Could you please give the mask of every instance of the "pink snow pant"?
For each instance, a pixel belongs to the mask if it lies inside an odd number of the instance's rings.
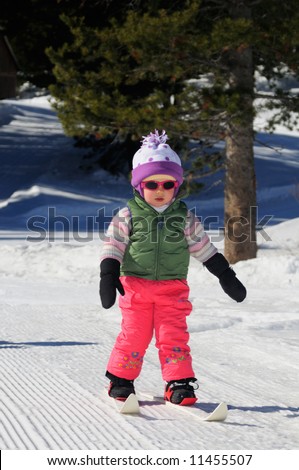
[[[189,336],[187,329],[186,317],[191,313],[192,306],[188,299],[189,293],[189,288],[185,280],[176,280],[154,281],[135,277],[125,276],[120,279],[126,294],[118,299],[122,314],[121,333],[118,335],[107,366],[108,371],[116,376],[130,380],[136,379],[140,374],[145,353],[154,333],[156,340],[162,372],[162,376],[165,381],[177,380],[195,376],[192,367],[192,360],[188,344]]]

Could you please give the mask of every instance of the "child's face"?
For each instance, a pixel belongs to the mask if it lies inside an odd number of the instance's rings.
[[[159,185],[157,189],[153,190],[148,189],[145,187],[143,188],[144,196],[145,201],[149,204],[155,207],[160,207],[169,204],[172,200],[174,196],[175,188],[169,189],[164,189],[162,185]],[[155,181],[159,182],[164,181],[176,181],[175,178],[169,175],[161,174],[156,175],[152,175],[144,179],[143,181]]]

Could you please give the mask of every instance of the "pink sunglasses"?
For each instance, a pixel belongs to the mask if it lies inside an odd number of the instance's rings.
[[[145,188],[149,190],[157,190],[159,186],[160,187],[163,187],[164,190],[170,190],[174,188],[177,188],[179,184],[178,181],[169,180],[161,181],[157,181],[152,180],[148,181],[142,181],[141,184],[141,188],[143,189]]]

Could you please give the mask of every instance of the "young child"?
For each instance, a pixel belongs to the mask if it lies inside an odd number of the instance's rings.
[[[235,301],[242,302],[246,296],[246,289],[238,279],[225,258],[210,241],[197,217],[191,212],[181,200],[180,187],[183,181],[183,171],[180,159],[166,142],[168,138],[164,130],[161,135],[156,131],[144,138],[141,148],[134,154],[131,184],[134,189],[134,198],[128,201],[128,205],[114,216],[107,232],[101,257],[100,297],[104,308],[110,308],[115,302],[117,289],[121,295],[119,303],[122,314],[122,326],[109,360],[106,375],[110,379],[109,396],[119,400],[125,400],[134,391],[134,380],[140,375],[143,359],[154,333],[158,350],[163,379],[166,383],[164,395],[165,400],[178,405],[192,405],[197,399],[194,392],[196,379],[194,374],[188,341],[189,337],[186,320],[192,309],[189,298],[189,288],[186,280],[190,255],[205,265],[210,272],[218,277],[223,290]]]

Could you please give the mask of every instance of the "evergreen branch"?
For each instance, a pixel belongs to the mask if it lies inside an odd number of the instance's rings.
[[[281,103],[285,102],[288,103],[296,101],[299,103],[299,95],[292,95],[288,92],[284,92],[280,94],[273,94],[275,93],[269,94],[264,94],[260,92],[254,94],[255,98],[261,98],[273,100],[278,101]]]
[[[262,146],[269,149],[274,151],[276,153],[282,156],[283,156],[283,150],[280,150],[268,144],[267,144],[256,138],[253,140]]]

